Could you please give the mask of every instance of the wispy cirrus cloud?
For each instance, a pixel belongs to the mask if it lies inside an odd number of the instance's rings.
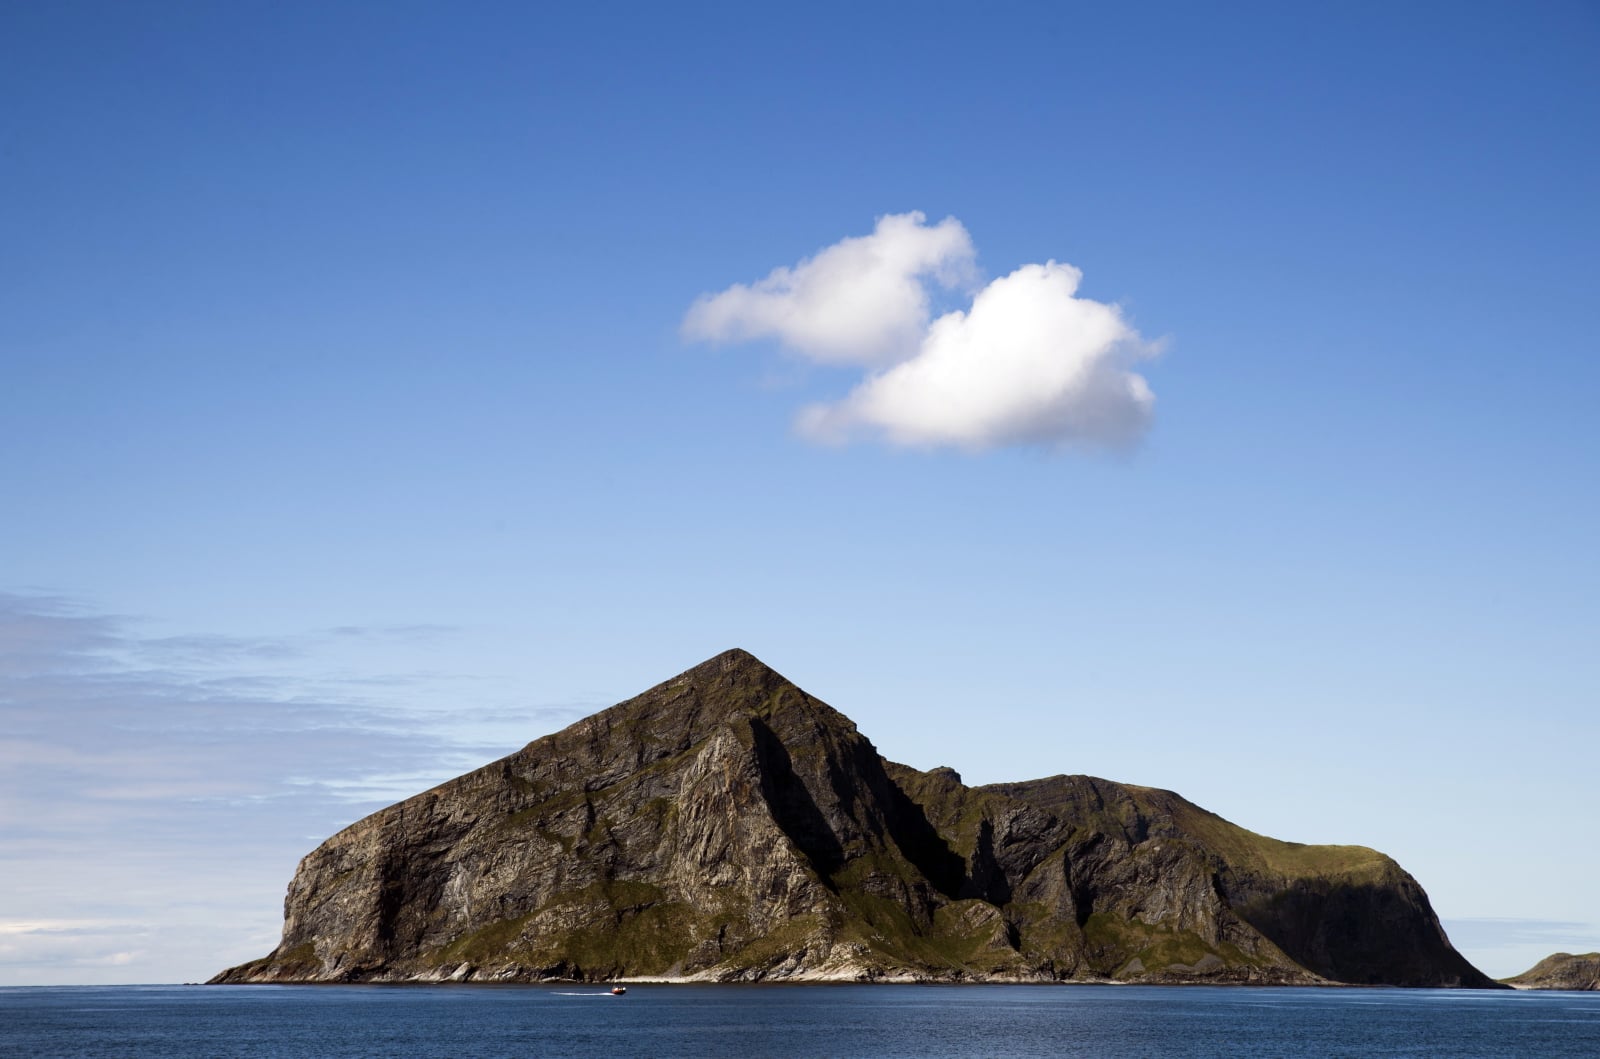
[[[771,338],[812,362],[860,365],[867,373],[846,397],[805,407],[796,418],[797,430],[812,440],[834,444],[872,437],[900,446],[981,449],[1020,445],[1126,447],[1141,438],[1153,418],[1154,392],[1132,365],[1159,352],[1128,323],[1118,307],[1078,296],[1081,270],[1057,261],[1022,266],[976,290],[969,307],[931,318],[932,288],[953,287],[976,276],[974,247],[965,228],[952,217],[930,227],[922,213],[882,216],[870,236],[847,238],[752,285],[739,284],[698,299],[685,316],[681,333],[691,340],[726,342]]]
[[[1513,917],[1453,917],[1442,920],[1449,938],[1458,949],[1469,954],[1473,962],[1492,977],[1507,977],[1527,970],[1547,956],[1559,951],[1579,953],[1600,950],[1600,924],[1579,921]]]
[[[281,893],[298,858],[324,837],[365,813],[493,759],[586,713],[585,707],[470,704],[475,681],[432,672],[350,674],[338,651],[347,640],[397,637],[413,648],[449,633],[440,627],[361,627],[256,639],[214,635],[142,636],[137,622],[59,598],[0,593],[0,869],[7,920],[0,920],[0,984],[103,980],[158,980],[207,975],[275,931]]]
[[[1455,918],[1444,921],[1452,940],[1459,945],[1490,948],[1529,945],[1551,950],[1563,947],[1593,947],[1600,944],[1600,925],[1577,921],[1506,917],[1478,917],[1474,918]]]

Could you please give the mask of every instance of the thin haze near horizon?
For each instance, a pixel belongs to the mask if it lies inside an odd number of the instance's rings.
[[[1492,976],[1515,974],[1551,952],[1597,949],[1600,566],[1596,138],[1600,114],[1600,18],[1592,4],[1079,8],[1075,6],[538,9],[520,5],[9,5],[0,16],[0,490],[0,985],[196,980],[270,950],[297,858],[359,816],[503,754],[738,645],[853,718],[888,758],[983,783],[1076,772],[1171,789],[1243,826],[1278,838],[1381,848],[1421,881],[1458,948]]]

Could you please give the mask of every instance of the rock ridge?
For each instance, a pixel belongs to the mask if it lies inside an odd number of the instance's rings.
[[[1388,857],[1363,847],[1308,846],[1257,836],[1168,792],[1079,775],[969,788],[949,766],[923,772],[884,760],[851,720],[737,648],[485,766],[368,816],[332,836],[303,859],[286,893],[283,939],[272,954],[219,973],[212,982],[501,981],[660,979],[715,981],[1117,981],[1497,987],[1450,946],[1421,886]]]
[[[1547,957],[1528,970],[1516,976],[1500,981],[1517,989],[1532,990],[1600,991],[1600,951],[1577,955],[1560,951]]]

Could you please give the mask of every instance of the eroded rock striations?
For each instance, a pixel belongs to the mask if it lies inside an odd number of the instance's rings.
[[[1522,974],[1500,981],[1517,989],[1591,991],[1600,990],[1600,951],[1577,955],[1561,952],[1547,957]]]
[[[220,973],[213,982],[604,979],[654,977],[711,980],[1085,980],[1494,986],[1451,947],[1420,886],[1388,857],[1361,847],[1305,846],[1252,834],[1167,792],[1078,775],[969,788],[947,767],[923,772],[885,761],[848,719],[737,649],[495,762],[368,817],[333,836],[303,860],[286,894],[283,942],[267,957]]]

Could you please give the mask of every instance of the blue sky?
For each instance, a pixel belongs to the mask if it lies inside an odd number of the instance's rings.
[[[1459,946],[1490,974],[1514,974],[1550,951],[1600,948],[1593,750],[1600,735],[1600,535],[1596,264],[1600,254],[1600,17],[1591,3],[1524,5],[957,5],[641,6],[578,11],[509,4],[10,4],[0,25],[0,620],[0,983],[191,980],[270,949],[295,860],[345,822],[645,688],[727,647],[741,645],[853,717],[888,757],[985,782],[1075,771],[1170,788],[1249,828],[1290,840],[1363,843],[1391,853],[1423,883]],[[1121,341],[1004,348],[1046,303],[1121,322]],[[921,263],[873,279],[846,260],[889,219],[911,215]],[[1050,262],[1080,270],[1076,289],[986,312]],[[1051,395],[1050,370],[1080,365],[1111,388]],[[738,284],[771,300],[731,302],[720,330],[693,313]],[[855,317],[839,301],[880,281],[909,302],[873,296]],[[865,341],[876,324],[900,327],[901,345]],[[926,241],[950,217],[962,237]]]

